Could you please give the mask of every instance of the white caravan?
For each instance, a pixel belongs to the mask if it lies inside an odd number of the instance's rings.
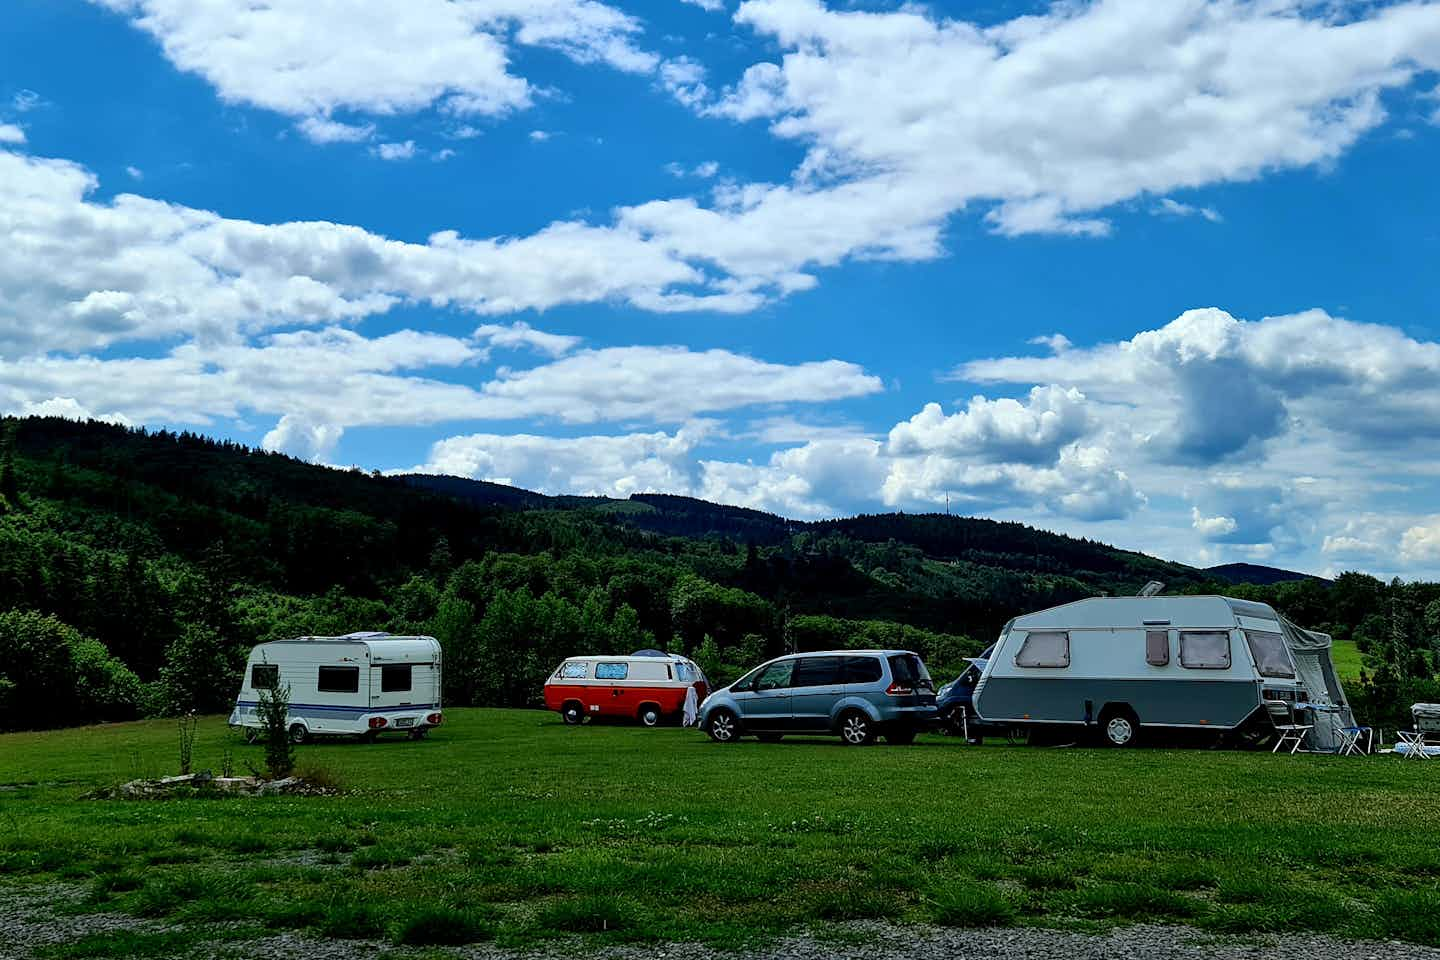
[[[295,743],[317,735],[355,735],[370,739],[389,731],[408,733],[414,740],[425,736],[431,728],[441,723],[441,650],[438,641],[429,636],[392,636],[386,633],[364,632],[335,637],[304,637],[259,644],[251,652],[229,725],[242,727],[253,740],[263,726],[258,711],[261,690],[288,689],[287,730]]]
[[[1216,596],[1146,596],[1085,599],[1016,618],[1007,624],[991,653],[974,693],[974,712],[987,722],[1009,725],[1061,725],[1096,728],[1114,745],[1130,745],[1146,727],[1234,730],[1252,721],[1265,731],[1266,701],[1313,702],[1332,705],[1345,722],[1354,723],[1329,658],[1329,638],[1294,627],[1267,604]]]

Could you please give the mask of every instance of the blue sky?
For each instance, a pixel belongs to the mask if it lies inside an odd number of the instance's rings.
[[[1440,575],[1440,75],[1440,3],[901,4],[802,0],[297,0],[195,4],[172,0],[17,0],[0,35],[0,369],[0,408],[197,429],[340,466],[458,473],[560,493],[679,492],[808,518],[862,511],[943,509],[1013,519],[1200,564],[1250,560],[1324,573],[1354,568],[1406,576]]]

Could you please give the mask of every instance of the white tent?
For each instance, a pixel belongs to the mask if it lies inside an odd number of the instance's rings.
[[[1336,728],[1354,725],[1354,717],[1331,659],[1332,639],[1330,635],[1301,628],[1282,617],[1281,621],[1285,636],[1300,677],[1304,682],[1312,702],[1337,709],[1319,713],[1312,735],[1315,746],[1321,750],[1338,748]]]

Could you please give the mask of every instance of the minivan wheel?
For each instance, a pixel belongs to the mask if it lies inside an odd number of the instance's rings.
[[[299,744],[304,743],[308,736],[308,730],[303,723],[293,723],[288,729],[288,736],[290,741],[295,744]]]
[[[649,727],[655,727],[660,721],[661,717],[659,709],[653,706],[646,706],[640,711],[639,718],[643,725]]]
[[[584,713],[580,704],[576,703],[567,703],[561,710],[563,722],[570,725],[578,725],[584,722]]]
[[[735,742],[739,737],[739,727],[738,718],[731,711],[724,709],[717,709],[711,713],[706,724],[706,731],[712,740],[721,743],[728,743]]]
[[[1130,747],[1136,744],[1139,732],[1138,719],[1132,711],[1123,708],[1105,712],[1100,719],[1102,737],[1107,745],[1117,747]]]
[[[840,733],[843,741],[846,745],[857,746],[873,744],[875,737],[874,725],[866,715],[858,711],[853,711],[844,715],[840,720]]]

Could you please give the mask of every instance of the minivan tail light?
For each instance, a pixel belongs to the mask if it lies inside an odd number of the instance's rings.
[[[890,696],[906,696],[913,695],[915,691],[914,687],[902,685],[898,682],[893,682],[887,688],[885,693]]]
[[[369,729],[379,729],[385,727],[389,721],[384,717],[371,717],[368,722]]]

